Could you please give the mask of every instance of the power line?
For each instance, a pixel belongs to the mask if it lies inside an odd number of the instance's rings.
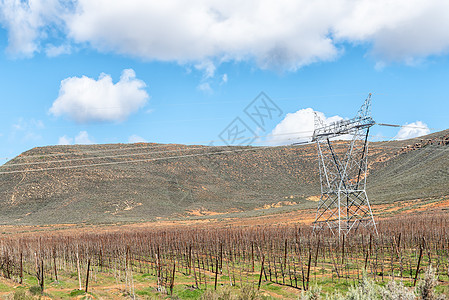
[[[140,149],[146,149],[157,148],[163,146],[170,145],[168,144],[157,144],[153,146],[126,147],[124,149],[123,147],[110,149],[92,150],[87,151],[77,150],[77,152],[54,153],[44,154],[38,155],[40,154],[32,155],[20,155],[15,158],[16,159],[25,159],[37,157],[41,158],[42,157],[56,156],[75,155],[81,155],[93,153],[104,152],[123,151],[127,150]],[[70,145],[73,146],[86,146],[84,145]],[[59,145],[62,146],[67,146],[65,145]],[[123,144],[126,145],[130,145],[128,144]],[[152,143],[150,144],[154,144],[156,143]]]
[[[41,164],[62,163],[77,161],[79,161],[107,159],[121,157],[139,156],[144,155],[160,154],[167,153],[189,151],[204,149],[207,149],[207,146],[197,147],[171,150],[157,151],[145,152],[133,153],[116,155],[100,156],[96,156],[84,158],[66,159],[47,161],[32,162],[11,164],[7,164],[2,167],[7,168],[18,166],[33,166]],[[309,144],[311,141],[304,141],[306,142],[294,143],[293,142],[292,146]],[[446,139],[432,139],[435,141],[443,141]],[[373,145],[377,148],[382,147],[379,145]],[[378,138],[379,136],[375,135],[370,137]],[[300,138],[308,138],[311,136],[304,136]],[[392,142],[392,140],[388,141],[382,143]],[[395,148],[404,148],[400,146]],[[228,146],[219,146],[222,147],[230,147]],[[388,136],[381,136],[386,138]],[[161,147],[167,145],[160,145]],[[418,137],[413,139],[419,139]],[[284,146],[289,146],[287,145],[281,145]],[[122,150],[127,150],[126,148]]]
[[[151,146],[128,147],[124,147],[109,149],[93,150],[87,151],[83,151],[77,150],[77,152],[61,153],[54,153],[38,155],[21,155],[16,157],[16,159],[23,159],[37,157],[59,156],[70,155],[83,155],[87,153],[109,152],[118,151],[126,151],[134,149],[148,149],[155,148],[168,145],[166,144],[158,144]],[[255,139],[265,137],[272,137],[277,136],[298,134],[307,133],[312,133],[314,130],[310,130],[306,131],[296,132],[277,134],[259,135],[234,139],[214,140],[200,141],[194,144],[208,144],[216,142],[223,142],[239,140],[244,139]],[[386,123],[375,123],[380,126],[397,127],[408,127],[426,129],[430,129],[430,128],[411,125],[388,124]],[[304,138],[312,137],[310,136],[297,137],[289,139],[288,140]],[[128,143],[123,145],[129,145]]]
[[[419,126],[406,124],[404,125],[395,124],[381,123],[376,123],[376,125],[388,127],[403,128],[411,128],[422,129],[435,130],[439,130],[435,128],[430,128],[426,126]]]
[[[112,155],[104,156],[96,156],[84,158],[64,159],[50,161],[28,162],[24,163],[6,164],[2,166],[4,167],[22,166],[26,165],[30,166],[42,164],[46,164],[63,162],[80,161],[99,159],[134,156],[154,154],[158,154],[174,152],[189,151],[201,149],[204,149],[208,146],[202,146],[198,147],[179,149],[159,151],[144,152],[127,154]],[[312,136],[310,136],[296,137],[299,138],[308,138]],[[128,150],[131,148],[122,148],[118,150]],[[278,134],[281,135],[289,135],[295,133],[287,133],[285,134]],[[163,145],[159,145],[159,147],[168,146],[164,144]],[[139,150],[145,147],[137,147]],[[218,146],[221,147],[230,147],[228,146]],[[102,151],[100,150],[95,152]],[[149,147],[152,148],[154,147]]]
[[[261,150],[278,148],[291,146],[293,145],[283,145],[279,146],[275,146],[253,147],[244,149],[240,149],[220,151],[216,151],[212,152],[191,154],[175,156],[155,158],[142,159],[136,160],[130,160],[114,162],[109,162],[90,164],[68,166],[56,167],[45,168],[37,169],[15,170],[11,171],[0,172],[0,175],[17,173],[36,172],[54,170],[72,169],[79,168],[101,166],[110,165],[114,165],[132,163],[142,162],[157,161],[177,159],[184,158],[205,156],[222,154],[225,153],[237,153],[251,151],[257,151]],[[403,149],[403,146],[383,146],[375,145],[374,148],[394,148]],[[449,149],[440,149],[436,148],[435,150],[449,151]],[[387,143],[391,141],[387,141],[383,143]]]
[[[284,146],[273,146],[271,147],[255,147],[257,148],[252,147],[248,149],[243,149],[229,150],[213,152],[193,154],[190,154],[178,156],[155,158],[147,159],[131,160],[115,162],[110,162],[90,164],[79,165],[47,168],[38,169],[18,170],[8,171],[4,172],[0,172],[0,175],[7,174],[29,172],[35,172],[51,170],[73,169],[78,168],[99,166],[112,165],[131,163],[144,162],[153,161],[168,160],[182,158],[196,157],[201,156],[216,155],[226,153],[233,153],[251,151],[257,151],[262,149],[269,148],[286,147]]]
[[[135,160],[130,160],[114,162],[109,162],[90,164],[67,166],[57,167],[53,167],[37,169],[16,170],[10,171],[0,172],[0,175],[5,174],[17,173],[34,172],[52,170],[72,169],[77,168],[90,167],[108,165],[124,164],[129,163],[143,162],[164,160],[168,160],[181,158],[196,157],[202,156],[215,155],[223,153],[234,153],[250,151],[257,151],[261,150],[292,146],[293,145],[282,145],[278,146],[272,146],[256,147],[252,147],[248,149],[239,149],[201,153],[173,156],[168,157],[152,158],[143,159]],[[396,146],[374,145],[373,148],[391,148],[404,149],[404,146]],[[439,150],[448,151],[449,149],[440,149],[436,148],[435,150]],[[161,151],[161,153],[172,152],[170,151]],[[392,141],[385,141],[384,144],[391,142]],[[200,149],[207,149],[205,146]],[[224,147],[230,147],[228,146],[221,146]]]
[[[81,161],[121,157],[137,156],[142,155],[157,154],[186,151],[191,151],[205,148],[205,146],[198,147],[172,150],[156,151],[135,153],[114,155],[102,156],[97,156],[82,158],[69,159],[65,159],[49,161],[31,162],[11,164],[7,164],[2,167],[6,167],[23,166],[25,165],[32,166],[42,164],[46,164],[64,162]],[[24,156],[20,156],[20,158],[28,158],[37,157],[67,155],[81,155],[87,153],[94,153],[116,151],[120,151],[150,148],[157,148],[167,146],[166,144],[161,144],[145,147],[131,147],[112,149],[104,149],[100,150],[86,151],[79,153],[60,153],[37,155]],[[256,138],[273,136],[290,135],[301,133],[310,132],[312,131],[304,131],[302,132],[297,132],[278,134],[271,134],[263,136],[254,136],[250,138]],[[286,140],[307,139],[312,137],[308,135],[306,136],[299,136],[292,138]],[[401,125],[380,123],[381,125],[386,126],[406,126],[417,127],[412,125]],[[306,140],[305,142],[295,143],[292,145],[303,145],[308,143]],[[25,172],[28,170],[16,170]],[[371,136],[377,138],[380,136]],[[376,145],[376,148],[381,147]],[[419,138],[412,138],[415,139],[421,139]],[[246,139],[249,137],[243,137]],[[172,144],[168,144],[169,147]],[[75,165],[70,167],[76,167]],[[237,138],[232,140],[237,140]],[[4,172],[0,174],[6,173]]]
[[[197,147],[171,150],[157,151],[145,152],[133,153],[114,155],[100,156],[96,156],[81,158],[67,159],[63,159],[48,161],[29,162],[23,163],[6,164],[2,167],[7,167],[31,165],[47,164],[54,163],[80,161],[99,159],[135,156],[154,154],[158,154],[174,152],[189,151],[203,149],[208,146]],[[116,150],[126,150],[150,148],[159,148],[165,146],[172,146],[170,145],[163,144],[159,145],[146,147],[120,148]],[[112,149],[104,149],[106,150],[88,151],[83,153],[94,153],[110,151]],[[311,136],[300,136],[293,139],[300,139],[311,138]],[[309,141],[306,141],[298,143],[293,143],[293,145],[297,145],[309,143]],[[46,155],[35,155],[33,156],[27,156],[30,157],[42,157]],[[286,133],[284,134],[278,134],[281,135],[290,135],[296,133]],[[67,156],[73,153],[65,153]],[[77,152],[72,154],[78,154]],[[292,140],[291,138],[287,140]],[[221,147],[226,147],[225,145]],[[52,154],[48,154],[48,156]]]
[[[37,157],[41,158],[42,157],[54,156],[77,155],[82,155],[88,153],[110,152],[117,151],[125,151],[137,149],[146,149],[157,148],[170,145],[175,145],[173,144],[158,144],[151,146],[127,147],[123,147],[111,149],[92,150],[86,151],[70,152],[60,153],[56,153],[29,155],[21,155],[16,157],[16,159],[24,159]],[[266,137],[282,136],[289,135],[307,133],[312,133],[314,130],[310,130],[306,131],[295,132],[275,134],[261,135],[256,135],[247,137],[243,137],[232,139],[227,139],[213,140],[201,141],[194,144],[210,144],[216,142],[226,142],[230,141],[230,142],[242,140],[247,139],[254,139]],[[307,138],[312,136],[308,135],[306,136],[299,136],[295,138]]]
[[[113,155],[105,156],[96,156],[84,158],[66,159],[49,161],[29,162],[26,163],[8,164],[2,166],[5,167],[20,166],[27,165],[47,164],[54,163],[63,162],[80,161],[89,160],[100,159],[113,158],[120,157],[135,156],[153,154],[165,153],[174,152],[187,151],[201,149],[202,149],[208,146],[202,146],[200,147],[188,148],[162,151],[158,151],[144,152],[128,154]]]

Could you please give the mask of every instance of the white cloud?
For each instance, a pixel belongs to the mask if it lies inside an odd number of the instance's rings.
[[[14,123],[12,126],[14,130],[20,131],[39,130],[45,128],[45,127],[44,123],[40,120],[33,119],[27,120],[26,120],[22,117],[18,119],[17,123]]]
[[[291,0],[277,1],[247,1],[243,4],[238,0],[222,1],[202,1],[186,2],[181,0],[161,1],[136,0],[131,2],[123,0],[117,1],[112,6],[108,0],[79,0],[77,13],[68,18],[67,26],[71,37],[79,43],[88,43],[100,51],[113,51],[152,60],[173,61],[181,62],[192,61],[206,62],[212,60],[216,61],[252,59],[256,61],[261,68],[271,68],[294,69],[314,61],[333,59],[338,52],[329,35],[331,22],[337,18],[336,13],[339,3],[321,0],[316,2]]]
[[[73,142],[73,138],[68,137],[65,135],[60,137],[59,137],[58,141],[58,145],[71,145]]]
[[[384,0],[375,1],[363,0],[346,4],[344,11],[344,18],[340,18],[338,23],[334,24],[334,33],[336,38],[353,42],[363,42],[372,43],[371,53],[381,61],[403,61],[407,63],[412,63],[417,59],[431,55],[446,53],[449,49],[449,20],[448,16],[449,2],[438,0],[425,1],[419,0],[398,0],[394,1]]]
[[[196,69],[204,72],[203,79],[206,79],[214,77],[216,68],[214,64],[210,61],[209,60],[205,60],[195,65],[195,67]]]
[[[28,120],[23,118],[19,118],[16,123],[12,124],[11,136],[12,138],[21,137],[21,141],[34,141],[42,139],[40,131],[45,128],[44,124],[41,120],[31,119]]]
[[[128,139],[128,142],[131,143],[143,143],[148,142],[145,139],[139,136],[134,134],[135,135],[131,135]]]
[[[45,50],[47,56],[49,57],[53,57],[58,56],[64,54],[70,54],[71,52],[71,46],[67,44],[64,44],[59,46],[55,46],[51,44],[49,44]]]
[[[28,1],[14,0],[0,0],[0,22],[8,31],[8,46],[7,51],[14,56],[22,56],[29,57],[40,50],[40,41],[51,36],[51,32],[50,28],[52,24],[62,28],[64,23],[63,19],[66,14],[66,8],[59,0],[32,0]]]
[[[210,94],[214,91],[213,90],[211,86],[212,80],[214,78],[216,69],[215,65],[211,61],[207,59],[195,65],[194,68],[202,72],[203,72],[203,77],[200,84],[197,87],[197,89],[205,93]]]
[[[325,124],[331,123],[344,119],[339,116],[334,116],[327,118],[325,116],[322,112],[315,111],[311,108],[307,108],[305,109],[301,109],[294,113],[288,113],[282,121],[275,127],[266,140],[270,144],[278,145],[291,144],[297,142],[306,142],[311,140],[314,129],[315,117],[315,112]]]
[[[74,138],[75,144],[94,144],[94,141],[91,139],[86,131],[80,131],[78,135]]]
[[[209,94],[213,92],[213,90],[210,85],[210,83],[206,82],[204,82],[200,84],[197,87],[197,89],[201,91]]]
[[[426,124],[420,121],[419,121],[414,122],[409,124],[406,124],[402,127],[401,128],[398,133],[395,137],[395,139],[399,140],[403,140],[417,137],[429,134],[430,130]]]
[[[145,105],[149,97],[144,88],[146,87],[145,83],[135,77],[135,72],[131,69],[127,69],[122,72],[120,81],[114,84],[110,75],[101,74],[97,80],[85,76],[81,77],[70,77],[62,81],[58,97],[54,102],[50,110],[53,115],[58,116],[66,115],[71,119],[79,123],[85,123],[95,121],[122,121]]]
[[[394,60],[410,63],[430,55],[437,55],[449,52],[449,20],[447,16],[449,2],[444,0],[377,0],[315,0],[248,0],[243,3],[237,0],[221,1],[199,0],[195,1],[173,0],[162,1],[150,0],[116,0],[112,2],[107,0],[79,0],[75,1],[51,0],[1,0],[0,19],[2,26],[8,29],[10,51],[31,55],[43,48],[54,34],[67,41],[92,47],[100,51],[120,53],[150,60],[173,61],[183,64],[187,62],[202,67],[207,77],[215,71],[213,62],[219,64],[224,61],[254,61],[262,68],[293,70],[317,61],[327,61],[335,59],[340,52],[341,42],[362,43],[370,47],[370,52],[378,61],[387,62]]]
[[[222,83],[224,84],[228,82],[228,75],[227,74],[223,74],[222,79]]]
[[[58,141],[58,145],[70,145],[74,143],[75,144],[84,144],[86,145],[95,143],[93,139],[91,138],[87,132],[88,131],[81,131],[73,138],[66,135],[59,137]]]

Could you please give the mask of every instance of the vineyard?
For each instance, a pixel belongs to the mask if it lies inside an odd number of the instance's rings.
[[[7,287],[28,288],[42,291],[53,298],[67,299],[86,292],[94,298],[143,298],[151,296],[167,297],[175,295],[181,298],[199,298],[205,291],[233,287],[251,286],[271,297],[295,298],[316,284],[323,286],[323,291],[339,290],[343,291],[360,280],[363,274],[381,284],[391,280],[399,280],[411,288],[421,278],[426,267],[432,265],[435,270],[441,289],[447,292],[449,281],[449,219],[445,213],[435,215],[423,214],[381,220],[378,225],[379,236],[360,231],[356,234],[340,238],[327,232],[313,233],[309,226],[204,226],[175,227],[167,228],[125,229],[115,232],[66,234],[62,232],[50,234],[17,234],[1,238],[1,253],[2,291],[6,291]]]

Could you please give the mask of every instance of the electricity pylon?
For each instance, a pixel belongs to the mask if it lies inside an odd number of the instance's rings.
[[[354,119],[334,122],[326,125],[315,113],[315,128],[312,140],[317,142],[321,188],[321,194],[313,226],[314,230],[329,228],[333,234],[343,235],[356,230],[361,225],[377,233],[376,225],[374,220],[366,191],[367,160],[369,128],[375,124],[371,116],[371,95],[370,93]],[[342,138],[351,140],[343,142]]]

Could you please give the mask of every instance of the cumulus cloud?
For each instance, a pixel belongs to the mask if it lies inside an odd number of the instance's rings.
[[[362,1],[352,2],[345,6],[343,16],[335,25],[333,31],[336,38],[353,42],[365,42],[372,43],[371,53],[378,59],[382,61],[403,61],[407,63],[412,63],[418,59],[430,55],[441,54],[449,51],[449,20],[447,16],[449,9],[449,2],[438,0],[425,1],[417,0],[401,0],[397,1],[381,0],[377,1],[363,0]]]
[[[56,26],[62,29],[65,23],[63,19],[66,15],[66,11],[68,7],[58,0],[31,0],[27,1],[15,0],[0,0],[0,22],[8,31],[8,39],[9,43],[6,51],[15,56],[23,56],[27,57],[32,56],[35,52],[39,52],[40,41],[52,36],[50,27]]]
[[[429,134],[430,130],[426,124],[420,121],[419,121],[414,122],[409,124],[406,124],[402,127],[401,128],[398,133],[395,137],[395,139],[399,140],[403,140],[417,137]]]
[[[69,137],[65,135],[60,137],[59,137],[58,141],[58,145],[71,145],[73,142],[73,138]]]
[[[314,129],[315,117],[315,113],[319,116],[322,121],[327,124],[344,119],[338,115],[327,118],[322,112],[315,111],[311,108],[304,109],[301,109],[294,113],[288,113],[282,121],[278,124],[276,126],[267,138],[267,143],[277,145],[291,144],[297,142],[307,142],[311,140]]]
[[[94,141],[91,139],[86,131],[82,131],[75,137],[74,142],[75,140],[75,144],[94,144]]]
[[[136,78],[135,72],[131,69],[127,69],[122,72],[120,79],[117,83],[113,83],[111,76],[106,74],[101,74],[97,80],[85,76],[79,77],[72,77],[62,80],[58,97],[54,102],[49,112],[56,116],[60,116],[64,115],[79,123],[86,123],[94,121],[106,122],[111,121],[122,121],[145,105],[149,97],[145,89],[146,85],[143,81]]]
[[[208,61],[212,58],[216,61],[253,59],[263,68],[273,68],[294,69],[314,61],[333,59],[338,52],[329,35],[330,23],[337,17],[338,3],[324,0],[315,2],[290,0],[278,1],[247,1],[243,4],[236,0],[224,1],[202,1],[186,2],[181,0],[157,1],[138,0],[130,2],[125,0],[117,1],[112,5],[107,0],[79,0],[77,12],[67,21],[70,36],[77,42],[88,43],[100,51],[114,51],[148,59],[183,62],[188,61]]]
[[[366,0],[355,1],[349,0],[268,0],[264,1],[250,0],[243,2],[236,0],[223,1],[143,0],[114,0],[76,0],[72,1],[54,0],[0,0],[2,4],[0,22],[9,31],[9,50],[31,55],[46,44],[52,32],[57,31],[65,40],[82,45],[88,45],[100,51],[120,53],[150,60],[173,61],[181,63],[191,62],[205,71],[206,77],[215,72],[215,65],[225,61],[254,61],[262,68],[293,70],[317,61],[329,61],[338,57],[343,42],[369,45],[371,54],[381,62],[397,61],[412,62],[417,59],[449,52],[449,20],[447,16],[449,2],[442,0],[380,0],[376,1]]]
[[[147,142],[144,138],[134,134],[132,135],[128,138],[128,142],[131,143],[143,143]]]
[[[59,137],[58,141],[58,145],[70,145],[74,143],[75,144],[93,144],[95,143],[93,139],[91,138],[87,132],[88,131],[81,131],[73,138],[66,135]]]

